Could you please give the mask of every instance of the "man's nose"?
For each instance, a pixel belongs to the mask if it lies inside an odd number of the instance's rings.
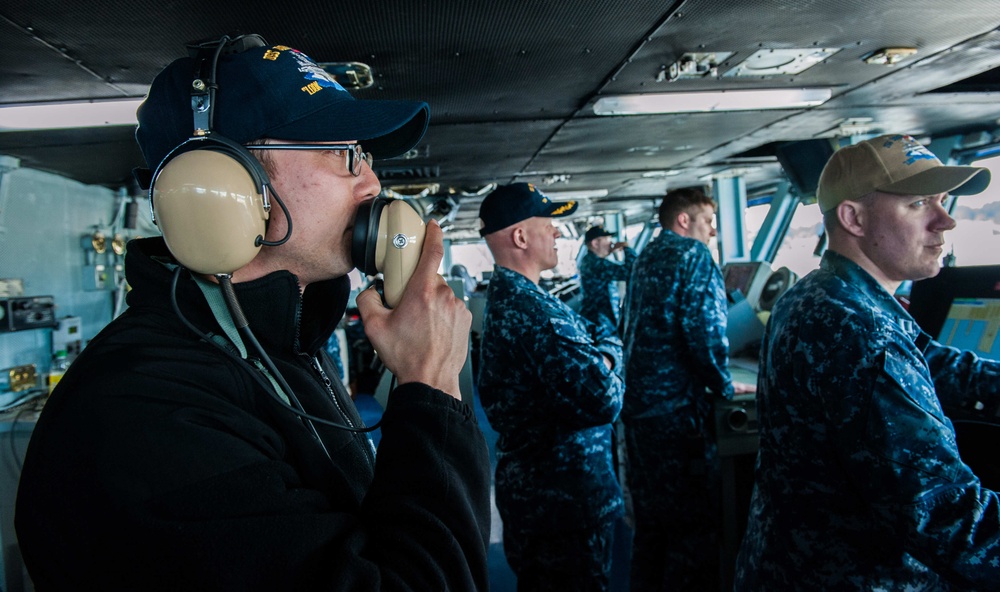
[[[367,163],[363,163],[361,169],[359,185],[363,188],[361,201],[373,198],[379,195],[381,191],[381,185],[379,180],[372,168]]]
[[[940,231],[946,231],[954,229],[957,225],[956,221],[948,212],[943,203],[936,204],[936,211],[938,215],[935,220],[935,230]]]

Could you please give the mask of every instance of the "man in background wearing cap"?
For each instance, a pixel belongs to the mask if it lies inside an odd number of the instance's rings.
[[[944,232],[956,226],[944,206],[948,194],[967,195],[981,192],[989,182],[989,170],[945,165],[909,135],[885,135],[837,150],[822,171],[817,197],[830,243],[819,267],[789,290],[772,310],[761,351],[758,399],[760,443],[749,521],[737,563],[736,590],[1000,590],[1000,504],[997,494],[984,488],[959,456],[954,428],[941,409],[945,406],[995,413],[1000,403],[1000,364],[934,342],[892,296],[902,282],[932,277],[939,272]]]
[[[634,250],[628,247],[627,242],[612,242],[613,233],[609,232],[602,226],[593,226],[586,231],[583,244],[587,250],[579,267],[583,295],[580,311],[581,315],[596,324],[608,326],[614,332],[618,331],[620,316],[620,298],[617,282],[628,281],[632,267],[637,256]],[[624,261],[620,263],[609,256],[616,251],[624,251]]]
[[[382,158],[401,154],[419,141],[427,124],[428,105],[409,101],[357,101],[301,51],[243,39],[243,51],[225,44],[212,88],[215,118],[210,132],[253,147],[270,179],[272,196],[288,209],[272,208],[265,238],[271,243],[232,273],[233,289],[260,348],[246,344],[245,361],[220,314],[205,299],[218,294],[214,275],[174,272],[182,258],[159,237],[131,241],[126,259],[129,309],[92,340],[47,403],[31,439],[20,484],[16,525],[22,554],[38,590],[481,590],[488,587],[489,489],[488,449],[469,407],[459,400],[458,373],[465,359],[470,317],[436,271],[443,254],[441,228],[431,222],[417,268],[396,309],[385,309],[374,290],[356,297],[368,336],[401,385],[389,395],[377,458],[355,407],[322,347],[344,312],[348,298],[352,226],[359,205],[379,194],[380,184],[358,142]],[[196,62],[184,57],[158,74],[139,113],[138,142],[151,169],[193,133],[192,83]],[[274,362],[271,371],[251,364],[263,358]],[[270,150],[290,141],[306,148]],[[306,412],[290,410],[277,391]],[[216,231],[228,232],[224,218]]]
[[[699,187],[686,187],[668,191],[659,206],[660,234],[645,248],[634,265],[627,300],[623,332],[627,387],[622,415],[628,464],[626,472],[635,514],[635,532],[632,549],[631,585],[633,591],[686,590],[719,590],[719,537],[719,461],[710,429],[713,398],[751,390],[750,385],[734,384],[728,369],[727,303],[722,275],[708,247],[715,236],[715,202]]]
[[[609,585],[612,534],[615,520],[623,513],[623,501],[612,464],[612,425],[621,408],[623,390],[620,340],[615,332],[588,322],[538,285],[541,272],[557,266],[558,258],[555,242],[560,233],[550,219],[573,214],[576,202],[554,203],[526,182],[498,187],[480,205],[481,232],[497,262],[488,289],[484,316],[478,388],[486,415],[497,434],[496,504],[503,522],[505,554],[518,579],[518,590],[606,590]]]

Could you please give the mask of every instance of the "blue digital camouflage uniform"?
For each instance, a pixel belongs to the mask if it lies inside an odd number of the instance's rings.
[[[1000,589],[1000,511],[997,494],[982,488],[978,479],[959,458],[953,426],[943,414],[941,403],[972,410],[977,400],[994,409],[1000,398],[1000,364],[933,342],[885,289],[856,264],[834,252],[826,252],[819,268],[795,285],[774,307],[762,348],[758,392],[760,443],[749,521],[737,563],[736,591],[806,590],[927,591]]]
[[[586,252],[581,262],[579,270],[583,295],[580,311],[581,316],[597,324],[602,324],[617,332],[620,318],[620,297],[617,282],[628,280],[637,255],[631,248],[624,248],[624,260],[620,263],[610,257],[601,258],[585,247]]]
[[[519,580],[519,589],[605,589],[610,569],[610,539],[615,519],[623,514],[623,500],[612,464],[612,424],[621,410],[623,392],[621,346],[618,336],[583,319],[559,300],[522,275],[504,267],[496,266],[488,288],[484,318],[478,388],[486,416],[497,435],[496,503],[503,522],[505,553]],[[611,371],[604,365],[603,355],[615,364]]]
[[[727,305],[722,275],[705,244],[664,229],[638,256],[629,286],[623,331],[627,389],[622,413],[628,462],[627,475],[635,513],[631,579],[632,590],[719,590],[719,463],[712,427],[712,397],[732,398],[733,388],[728,366]]]
[[[345,372],[343,364],[341,349],[338,335],[335,331],[327,341],[324,347],[333,361],[338,372],[339,377],[343,380],[345,376]]]

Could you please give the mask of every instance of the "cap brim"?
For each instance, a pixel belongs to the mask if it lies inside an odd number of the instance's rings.
[[[936,195],[942,193],[949,193],[955,195],[972,195],[980,193],[990,184],[991,174],[989,170],[981,167],[959,166],[936,166],[891,184],[876,189],[888,193],[904,195]]]
[[[360,100],[338,102],[304,116],[295,121],[267,130],[265,136],[284,140],[305,141],[357,141],[363,144],[363,148],[377,158],[390,158],[404,154],[418,143],[426,131],[429,121],[429,106],[423,101]]]
[[[589,233],[585,234],[585,242],[589,242],[598,238],[614,236],[614,233],[606,231],[594,233]]]
[[[574,201],[568,201],[566,202],[551,202],[544,212],[537,215],[544,217],[553,217],[551,218],[564,217],[570,215],[575,212],[578,206],[578,202]]]

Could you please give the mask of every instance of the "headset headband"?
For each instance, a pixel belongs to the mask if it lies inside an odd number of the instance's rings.
[[[233,39],[226,34],[220,38],[195,42],[187,45],[189,53],[195,62],[195,68],[192,89],[191,105],[194,119],[194,135],[198,136],[212,134],[214,122],[215,93],[217,89],[216,76],[219,57],[243,52],[249,49],[266,45],[264,39],[258,35],[239,35]]]

